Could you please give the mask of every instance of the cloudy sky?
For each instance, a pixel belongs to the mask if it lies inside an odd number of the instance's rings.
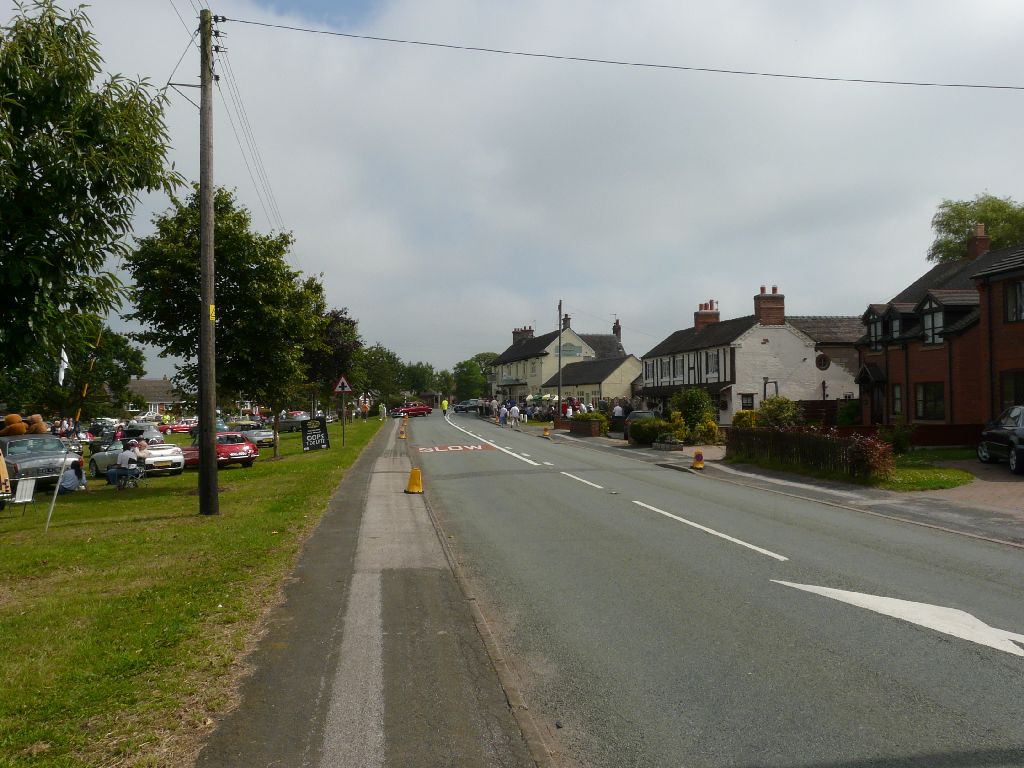
[[[410,362],[423,360],[443,369],[480,351],[503,351],[518,325],[554,331],[559,298],[579,331],[607,333],[618,316],[626,350],[641,355],[670,333],[689,326],[698,303],[717,298],[724,318],[749,314],[759,285],[779,285],[790,314],[861,314],[869,302],[888,299],[925,270],[931,217],[942,198],[970,199],[983,192],[1024,200],[1024,91],[855,84],[584,63],[363,40],[254,26],[239,20],[434,43],[653,64],[846,78],[1023,86],[1019,54],[1024,4],[1016,0],[860,0],[851,3],[810,0],[607,0],[380,0],[210,0],[228,50],[217,69],[234,75],[280,215],[266,215],[228,120],[226,78],[216,112],[216,182],[234,188],[261,230],[287,228],[296,234],[295,264],[307,273],[321,273],[331,305],[350,308],[366,343],[381,342]],[[200,0],[93,0],[90,12],[108,69],[165,83],[189,41]],[[198,113],[175,93],[169,117],[176,166],[190,179],[198,178]],[[153,197],[140,208],[136,232],[144,235],[167,200]],[[198,53],[187,52],[173,81],[197,82]],[[166,362],[152,360],[151,374],[171,373]]]

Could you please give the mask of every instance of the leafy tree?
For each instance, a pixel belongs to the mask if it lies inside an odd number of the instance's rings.
[[[87,333],[93,324],[121,304],[121,281],[103,265],[126,255],[133,213],[140,191],[172,190],[182,179],[167,167],[168,138],[163,116],[165,98],[144,81],[134,81],[117,76],[97,84],[102,62],[89,20],[80,8],[66,14],[50,0],[34,0],[0,30],[0,292],[5,297],[0,312],[0,356],[7,361],[21,358],[27,348],[37,357],[49,356],[56,364],[61,347]]]
[[[347,308],[329,310],[324,317],[323,346],[320,350],[307,349],[304,358],[309,373],[310,379],[320,397],[330,400],[335,397],[333,390],[341,376],[345,375],[352,386],[356,389],[356,383],[353,379],[353,369],[355,352],[363,346],[358,331],[358,321],[348,315]]]
[[[1016,203],[1011,197],[1001,198],[986,194],[981,194],[971,201],[943,200],[932,219],[932,227],[935,233],[935,239],[928,251],[928,260],[939,262],[951,261],[966,257],[968,242],[978,223],[984,223],[989,237],[992,249],[996,249],[1024,244],[1024,205]]]
[[[453,372],[455,384],[455,397],[461,400],[480,397],[485,393],[487,382],[480,362],[474,357],[455,364]]]
[[[451,371],[446,369],[439,372],[435,375],[434,390],[447,397],[452,396],[455,391],[455,378]]]
[[[393,403],[398,399],[405,384],[406,367],[399,356],[379,343],[372,346],[360,348],[355,356],[359,373],[360,389],[377,392],[382,400],[387,403]]]
[[[435,384],[435,373],[432,365],[424,362],[419,362],[406,365],[405,380],[405,386],[411,391],[417,394],[431,390]]]
[[[763,400],[760,407],[757,411],[756,423],[759,428],[795,426],[801,422],[802,416],[799,405],[785,396],[775,395]]]
[[[100,415],[113,415],[120,412],[122,404],[131,399],[129,388],[132,377],[144,375],[144,353],[125,336],[103,326],[96,322],[89,335],[69,340],[66,349],[69,364],[62,385],[57,382],[57,364],[48,359],[24,358],[21,363],[6,368],[0,376],[0,400],[7,402],[10,411],[39,412],[48,415],[73,416],[81,406],[83,420]],[[86,399],[81,397],[85,383],[89,385]]]
[[[498,353],[492,352],[481,352],[474,355],[471,359],[479,365],[481,373],[486,376],[487,373],[490,369],[493,360],[499,356]]]
[[[254,399],[272,408],[275,413],[309,391],[306,355],[324,352],[323,332],[328,318],[321,282],[287,266],[286,257],[293,242],[290,233],[264,235],[252,232],[250,212],[237,204],[231,192],[221,189],[215,191],[216,325],[216,374],[218,390]],[[161,349],[161,356],[182,357],[175,380],[188,390],[197,390],[200,312],[199,277],[199,194],[196,188],[186,201],[172,199],[172,210],[155,219],[156,233],[141,240],[127,267],[135,281],[130,293],[136,308],[126,319],[139,321],[144,328],[132,336]]]
[[[700,387],[687,387],[674,394],[669,402],[669,412],[680,412],[685,422],[691,430],[709,419],[714,421],[716,414],[715,407],[707,390]]]

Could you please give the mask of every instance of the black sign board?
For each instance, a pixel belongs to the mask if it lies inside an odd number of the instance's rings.
[[[303,451],[317,450],[330,448],[326,419],[313,418],[301,422],[302,443]]]

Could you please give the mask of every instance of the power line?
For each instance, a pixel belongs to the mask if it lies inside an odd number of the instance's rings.
[[[849,78],[743,70],[663,64],[583,57],[431,42],[415,40],[399,39],[322,30],[239,19],[224,18],[225,21],[283,30],[379,42],[429,47],[461,51],[584,63],[717,74],[843,83],[945,88],[1007,90],[1024,91],[1024,85],[1008,85],[913,81],[860,78]]]
[[[237,130],[235,124],[234,120],[231,115],[231,111],[228,107],[227,99],[224,99],[226,113],[245,165],[255,189],[257,197],[265,215],[269,222],[274,223],[269,213],[260,190],[260,186],[257,182],[254,176],[248,159]],[[223,100],[224,94],[219,82],[216,84]]]
[[[175,13],[178,17],[182,25],[188,33],[194,37],[193,30],[191,30],[178,10],[174,0],[168,0],[173,9]],[[194,31],[197,35],[198,30]]]

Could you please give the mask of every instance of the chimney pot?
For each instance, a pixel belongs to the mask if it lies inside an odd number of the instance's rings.
[[[760,285],[760,294],[762,294],[762,295],[766,293],[766,288],[763,284],[761,287]]]
[[[773,295],[778,294],[778,287],[775,285],[773,285],[772,288],[772,293]]]

